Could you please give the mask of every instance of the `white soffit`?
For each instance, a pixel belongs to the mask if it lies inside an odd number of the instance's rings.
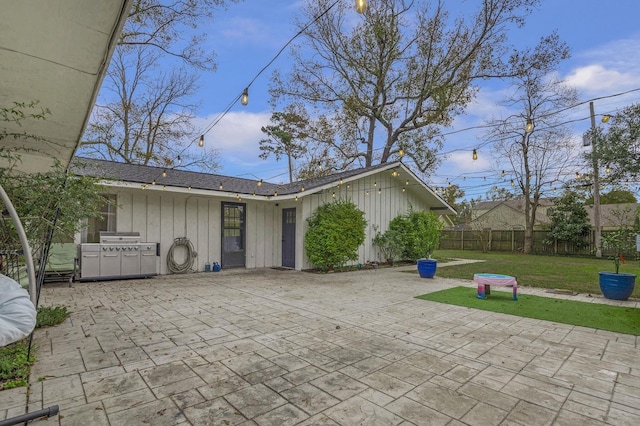
[[[58,159],[66,168],[79,144],[110,59],[127,16],[132,0],[22,0],[18,1],[3,1],[0,16],[0,106],[11,107],[14,102],[27,103],[38,101],[38,110],[42,108],[51,111],[44,120],[25,119],[20,126],[0,120],[0,127],[8,132],[23,133],[37,137],[29,139],[10,137],[0,140],[0,148],[20,148],[22,161],[18,168],[26,172],[44,171]]]

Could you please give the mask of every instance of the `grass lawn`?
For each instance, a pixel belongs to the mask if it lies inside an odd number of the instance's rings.
[[[486,261],[480,263],[441,267],[437,269],[437,276],[448,278],[458,278],[472,280],[475,273],[493,273],[509,275],[517,277],[519,286],[526,286],[557,289],[565,289],[583,293],[601,294],[598,282],[598,271],[615,271],[613,261],[607,259],[554,256],[528,255],[499,252],[484,253],[477,251],[447,250],[437,250],[433,257],[445,261],[453,259],[476,259]],[[630,273],[640,275],[640,263],[635,260],[629,260],[620,266],[620,272]],[[640,298],[640,284],[635,286],[632,297]]]
[[[478,309],[537,319],[593,328],[634,335],[640,335],[640,309],[561,299],[518,294],[518,301],[513,301],[511,292],[493,291],[487,299],[483,300],[477,298],[475,289],[467,287],[455,287],[450,289],[435,292],[417,297],[421,299]]]

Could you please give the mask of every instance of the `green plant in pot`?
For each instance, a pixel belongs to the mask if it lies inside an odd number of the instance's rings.
[[[614,231],[602,234],[602,250],[611,253],[609,258],[614,262],[615,272],[599,272],[599,283],[601,291],[605,298],[617,300],[627,300],[634,291],[636,274],[624,273],[620,273],[620,265],[625,262],[623,252],[630,251],[634,248],[636,235],[635,231],[628,225],[629,209],[624,210],[616,209],[611,213],[619,220],[619,227]]]
[[[438,248],[442,232],[444,226],[436,214],[432,212],[422,211],[417,211],[410,207],[408,213],[399,216],[395,218],[390,222],[389,229],[397,233],[398,240],[402,242],[401,257],[408,260],[416,260],[418,271],[421,277],[426,278],[432,278],[435,274],[437,263],[436,259],[432,259],[433,252]]]

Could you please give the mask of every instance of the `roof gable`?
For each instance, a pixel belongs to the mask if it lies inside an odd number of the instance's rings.
[[[426,199],[433,210],[442,214],[455,214],[455,210],[433,191],[410,170],[400,162],[386,163],[368,167],[343,171],[329,175],[295,182],[287,184],[277,184],[256,180],[233,177],[222,175],[174,169],[164,169],[160,167],[122,163],[104,160],[75,157],[72,166],[72,172],[78,175],[84,175],[111,181],[119,181],[147,186],[151,185],[190,189],[237,194],[244,196],[258,196],[271,197],[276,196],[302,197],[362,178],[389,170],[405,172]]]

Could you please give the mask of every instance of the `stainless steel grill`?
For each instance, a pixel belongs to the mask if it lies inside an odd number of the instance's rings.
[[[79,246],[78,258],[80,263],[80,281],[116,279],[147,277],[157,275],[158,271],[159,243],[140,242],[140,234],[136,232],[100,232],[100,243],[86,243]]]

